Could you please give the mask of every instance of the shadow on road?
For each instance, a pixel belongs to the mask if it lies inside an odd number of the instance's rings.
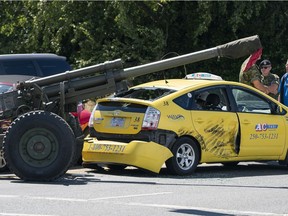
[[[142,177],[148,177],[155,178],[153,177],[164,178],[189,179],[189,178],[193,179],[202,178],[200,179],[207,178],[230,178],[243,177],[256,176],[279,175],[288,175],[288,167],[279,165],[275,162],[268,162],[258,163],[252,162],[250,163],[240,163],[234,166],[225,166],[218,164],[211,164],[199,165],[196,170],[192,175],[185,176],[181,176],[171,175],[165,167],[161,169],[159,174],[148,172],[144,170],[133,168],[131,169],[127,168],[123,170],[111,170],[107,169],[101,170],[94,170],[92,169],[87,172],[96,174],[99,173],[109,175],[116,175]]]
[[[10,183],[17,183],[55,185],[62,185],[66,186],[75,185],[85,185],[92,182],[99,183],[114,183],[137,184],[162,184],[157,181],[160,179],[209,179],[217,178],[215,179],[228,178],[248,177],[257,176],[271,176],[288,175],[288,167],[278,165],[278,163],[270,162],[266,163],[240,163],[237,165],[232,167],[223,166],[219,164],[200,165],[194,174],[187,176],[178,176],[169,174],[166,168],[162,168],[159,174],[156,174],[139,169],[131,167],[121,170],[97,169],[85,169],[81,167],[75,167],[71,169],[61,178],[55,181],[49,182],[25,181],[18,178],[12,173],[0,173],[0,180],[7,180],[12,182]],[[140,181],[139,179],[109,180],[103,180],[104,176],[108,177],[110,176],[140,178]],[[184,184],[185,187],[186,185],[191,186],[191,184]],[[177,182],[172,184],[177,186]],[[162,183],[165,185],[170,185],[165,183]],[[282,188],[287,190],[288,188]]]

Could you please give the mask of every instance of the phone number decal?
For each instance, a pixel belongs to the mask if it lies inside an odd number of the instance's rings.
[[[253,140],[258,139],[278,139],[278,133],[262,133],[258,134],[259,133],[255,134],[250,134],[250,140],[255,139]]]
[[[126,146],[118,145],[99,144],[90,144],[88,150],[104,152],[109,153],[120,153],[124,152]]]

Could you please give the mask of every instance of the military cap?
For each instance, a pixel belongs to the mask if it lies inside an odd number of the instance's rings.
[[[271,66],[271,62],[268,60],[263,60],[260,64],[259,66],[261,67],[266,66]]]

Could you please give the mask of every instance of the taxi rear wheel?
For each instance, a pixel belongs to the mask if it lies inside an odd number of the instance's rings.
[[[171,150],[173,154],[173,157],[168,160],[167,159],[166,166],[167,168],[170,173],[180,175],[189,175],[193,173],[197,167],[197,166],[199,162],[200,155],[198,145],[192,139],[185,137],[178,139],[173,146]]]

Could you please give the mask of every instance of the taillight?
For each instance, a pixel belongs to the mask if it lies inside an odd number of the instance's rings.
[[[94,117],[95,111],[97,107],[97,104],[96,104],[91,113],[90,118],[88,123],[88,127],[94,128],[93,127]]]
[[[156,130],[158,128],[158,124],[160,119],[160,111],[154,108],[150,107],[148,107],[145,113],[145,114],[142,126],[142,130]]]

